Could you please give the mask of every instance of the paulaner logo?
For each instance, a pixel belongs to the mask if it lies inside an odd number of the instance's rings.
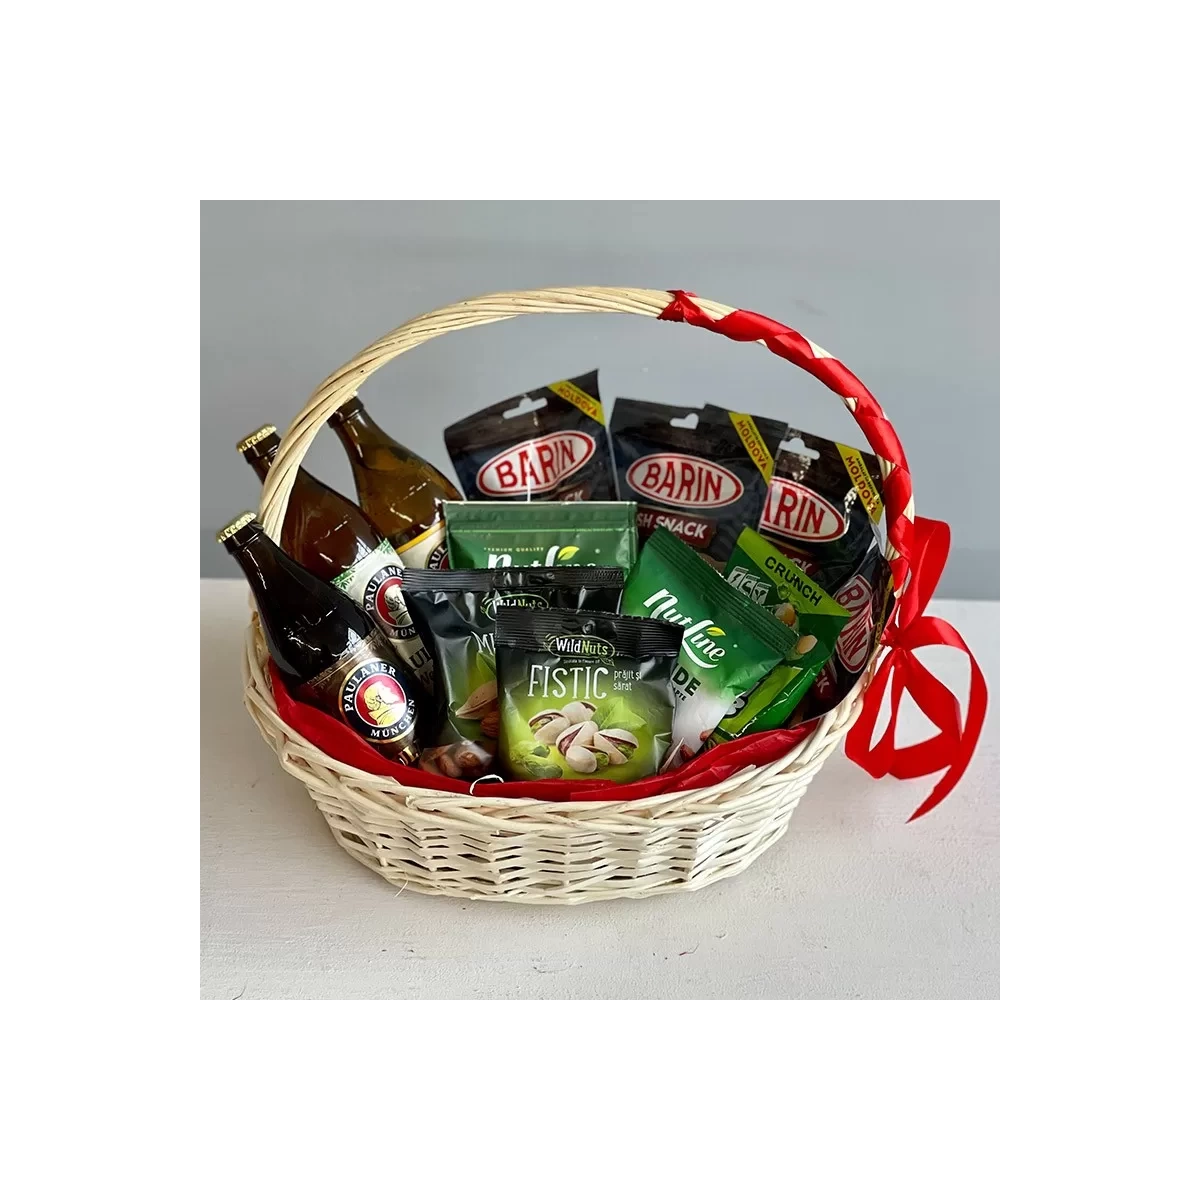
[[[692,619],[678,610],[679,599],[664,588],[660,590],[642,602],[653,618],[673,622],[686,627],[681,648],[695,665],[703,669],[710,669],[716,666],[726,653],[725,648],[712,639],[724,636],[725,631],[717,627],[707,618]]]

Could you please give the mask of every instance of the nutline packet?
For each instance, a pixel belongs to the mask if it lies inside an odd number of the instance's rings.
[[[496,621],[497,674],[500,691],[500,768],[505,777],[522,779],[601,778],[624,784],[658,772],[670,749],[674,706],[671,676],[684,633],[679,625],[646,618],[563,611],[501,608]]]
[[[560,381],[485,408],[445,428],[444,440],[467,500],[617,500],[596,370],[572,379]],[[525,397],[541,405],[511,416]]]
[[[669,768],[693,756],[712,734],[736,700],[756,685],[796,643],[795,633],[771,613],[737,590],[688,546],[661,527],[651,534],[627,583],[621,606],[622,614],[647,616],[681,625],[685,631],[672,678],[676,699],[672,747],[665,767]]]
[[[881,468],[877,457],[837,442],[793,428],[787,441],[800,437],[810,454],[782,448],[777,455],[767,495],[758,523],[758,531],[783,550],[828,593],[833,594],[852,576],[871,546],[879,546],[877,524],[884,511]]]
[[[818,674],[833,653],[836,641],[851,614],[813,582],[793,561],[749,527],[743,531],[725,570],[725,578],[739,591],[770,611],[792,630],[795,641],[782,660],[749,695],[739,698],[708,740],[713,745],[739,736],[781,728],[802,700]]]
[[[627,501],[528,502],[443,502],[450,565],[452,569],[521,566],[616,566],[628,574],[637,556],[636,505]]]
[[[404,573],[404,589],[412,616],[427,645],[433,647],[438,664],[437,693],[429,722],[422,729],[420,766],[431,773],[470,779],[492,772],[500,720],[495,669],[495,614],[506,607],[615,611],[619,605],[624,574],[617,568],[564,568],[445,571],[438,569],[409,570]]]
[[[836,592],[833,599],[849,613],[849,618],[837,640],[833,654],[818,674],[801,707],[788,723],[789,727],[823,715],[843,700],[861,676],[877,646],[894,602],[892,574],[887,559],[877,545],[871,544],[850,576]]]
[[[776,453],[787,432],[787,424],[709,405],[693,410],[659,403],[617,398],[609,431],[620,497],[638,502],[638,532],[644,542],[660,525],[717,564],[725,563],[743,526],[756,524],[762,511]],[[684,428],[674,422],[688,419],[692,412],[696,418],[694,427]]]

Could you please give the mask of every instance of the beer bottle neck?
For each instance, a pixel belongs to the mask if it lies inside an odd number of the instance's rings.
[[[329,422],[351,455],[359,458],[366,449],[385,447],[398,452],[404,456],[411,457],[411,451],[399,443],[374,422],[358,400],[354,399],[337,411]]]
[[[292,683],[306,681],[334,660],[354,639],[363,640],[375,630],[370,618],[333,585],[328,584],[290,557],[255,523],[231,536],[225,543],[242,570],[254,594],[268,646],[281,673]]]
[[[265,482],[266,477],[279,449],[280,443],[278,437],[272,437],[261,442],[245,452],[245,456],[261,481]],[[331,491],[302,467],[299,467],[292,491],[296,493],[310,493]]]

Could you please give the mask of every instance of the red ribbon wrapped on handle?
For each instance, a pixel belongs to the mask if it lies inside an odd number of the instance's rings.
[[[874,777],[914,778],[945,771],[931,793],[908,820],[913,820],[930,811],[953,789],[968,765],[978,741],[987,707],[987,689],[978,664],[958,632],[945,620],[924,614],[950,552],[950,529],[945,523],[918,517],[910,522],[903,512],[912,499],[911,477],[900,441],[873,395],[843,364],[793,330],[759,314],[739,309],[718,320],[709,317],[686,292],[676,291],[659,319],[686,322],[740,341],[760,341],[774,353],[811,373],[844,399],[875,453],[893,466],[884,483],[889,542],[898,554],[890,563],[898,602],[881,640],[887,653],[864,695],[862,713],[846,737],[846,755]],[[957,699],[914,655],[917,648],[942,644],[964,651],[970,660],[971,676],[966,721],[962,720]],[[895,729],[901,700],[906,691],[940,732],[917,744],[902,748],[895,746]],[[879,741],[872,748],[871,737],[889,682],[893,681],[890,719]]]

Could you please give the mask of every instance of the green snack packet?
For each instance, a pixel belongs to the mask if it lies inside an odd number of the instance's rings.
[[[621,607],[623,614],[655,617],[684,626],[684,634],[672,679],[676,700],[672,747],[666,768],[693,757],[715,730],[735,701],[754,688],[796,643],[795,632],[724,579],[705,560],[661,526],[650,535],[626,585]]]
[[[616,501],[530,502],[448,501],[443,504],[451,569],[521,566],[616,566],[628,574],[637,555],[636,504]]]
[[[496,619],[496,650],[501,716],[499,758],[504,775],[518,779],[595,778],[627,783],[658,771],[670,751],[674,702],[671,677],[684,632],[680,626],[657,620],[566,611],[501,608]]]
[[[849,612],[824,592],[795,562],[755,531],[747,527],[739,536],[734,552],[726,564],[725,576],[732,586],[761,606],[771,609],[777,618],[790,627],[796,640],[779,665],[746,697],[740,698],[712,734],[710,745],[746,734],[781,728],[803,698],[834,651],[837,639],[850,617]]]
[[[621,570],[610,568],[513,569],[450,571],[435,569],[406,570],[403,591],[412,617],[426,644],[434,650],[438,666],[436,705],[430,705],[430,718],[421,730],[422,752],[419,765],[432,773],[471,780],[492,771],[500,720],[495,665],[495,619],[506,606],[541,610],[557,608],[611,612],[618,607],[623,579]]]

